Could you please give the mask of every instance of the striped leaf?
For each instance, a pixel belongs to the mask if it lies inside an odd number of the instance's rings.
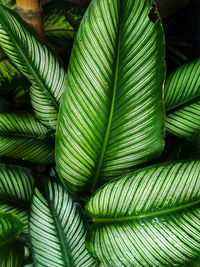
[[[34,189],[35,181],[32,171],[26,168],[20,167],[21,166],[16,166],[1,164],[0,167],[0,210],[6,212],[11,212],[16,214],[24,223],[24,228],[23,230],[26,234],[28,231],[28,218],[30,203]]]
[[[69,49],[72,47],[73,41],[80,22],[85,11],[85,9],[84,8],[72,3],[69,3],[60,1],[58,2],[53,2],[44,7],[43,11],[44,13],[44,24],[46,36],[50,41]]]
[[[87,205],[87,210],[93,220],[93,224],[87,237],[87,244],[88,248],[93,255],[99,258],[103,266],[124,266],[128,267],[137,266],[181,266],[185,265],[188,266],[188,262],[200,256],[200,161],[187,161],[151,166],[126,175],[109,183],[98,190],[94,196],[92,196]]]
[[[160,19],[154,23],[148,18],[151,12],[151,0],[130,0],[124,1],[104,0],[100,1],[94,0],[88,8],[80,25],[74,44],[69,67],[66,86],[60,110],[58,123],[56,153],[58,172],[64,184],[73,192],[92,191],[100,184],[116,176],[120,175],[134,166],[145,162],[159,155],[163,147],[164,129],[164,116],[162,98],[162,87],[165,69],[163,58],[164,50],[163,32]]]
[[[23,227],[23,223],[22,222],[18,217],[13,214],[9,214],[2,212],[0,212],[0,266],[3,267],[21,267],[22,262],[24,253],[23,249],[23,245],[19,240],[19,236],[21,232]]]
[[[88,253],[85,246],[86,222],[80,209],[80,205],[72,199],[72,198],[62,185],[53,181],[48,181],[43,189],[45,191],[44,195],[41,194],[37,188],[36,188],[32,203],[32,208],[30,218],[30,240],[32,248],[34,263],[35,267],[49,266],[54,267],[76,267],[98,266]]]
[[[168,78],[166,82],[165,89],[165,97],[167,116],[166,127],[168,132],[180,137],[190,139],[197,133],[200,132],[200,59],[197,59],[176,69]]]
[[[57,122],[57,118],[60,100],[63,90],[66,78],[66,72],[62,64],[50,48],[36,38],[31,28],[22,21],[18,14],[0,5],[0,45],[12,61],[25,76],[31,81],[32,85],[30,89],[30,94],[32,105],[35,111],[36,115],[40,120],[44,124],[51,128],[55,128]]]
[[[38,121],[36,119],[32,113],[23,111],[25,112],[11,113],[6,113],[0,114],[0,156],[5,156],[13,158],[25,160],[30,162],[43,163],[52,163],[54,160],[54,140],[51,135],[51,131]]]

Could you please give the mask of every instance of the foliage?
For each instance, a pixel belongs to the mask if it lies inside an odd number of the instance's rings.
[[[57,118],[60,99],[63,91],[66,77],[66,72],[62,64],[53,51],[34,36],[33,32],[20,18],[16,13],[0,6],[1,19],[0,22],[0,45],[4,51],[24,75],[31,81],[32,85],[30,88],[30,96],[32,105],[37,116],[41,121],[43,123],[49,127],[55,129]]]
[[[21,220],[15,215],[11,213],[7,214],[7,213],[0,212],[0,261],[0,265],[3,267],[20,267],[23,260],[23,256],[24,252],[23,249],[23,245],[20,241],[18,237],[22,230],[23,226],[23,224]]]
[[[71,57],[65,89],[59,115],[57,134],[56,155],[56,161],[60,177],[66,186],[75,192],[94,191],[99,185],[113,177],[121,175],[128,169],[158,156],[162,151],[164,139],[164,112],[162,100],[162,87],[165,70],[163,58],[164,54],[164,46],[163,33],[160,20],[153,24],[148,16],[151,8],[150,0],[146,3],[129,1],[119,4],[118,2],[111,4],[107,1],[93,1],[85,14],[75,40]],[[106,21],[102,14],[106,9]]]
[[[50,163],[54,161],[54,140],[51,131],[42,124],[35,118],[33,114],[28,111],[24,112],[12,113],[6,113],[0,114],[0,156],[4,156],[26,160],[31,162],[44,163]]]
[[[12,9],[15,9],[16,7],[16,1],[14,0],[0,0],[0,4],[4,5]]]
[[[140,266],[197,266],[200,260],[200,222],[199,218],[200,192],[200,156],[199,59],[194,60],[173,70],[166,77],[164,31],[156,6],[149,0],[93,0],[87,10],[73,4],[60,1],[46,5],[44,9],[44,23],[48,44],[38,39],[31,28],[25,24],[17,13],[9,8],[13,1],[1,1],[0,10],[0,69],[0,267],[28,267],[103,266],[108,267],[121,266],[125,267]],[[187,43],[174,38],[167,41],[168,50],[175,59],[189,60],[174,46],[183,46]],[[73,46],[69,66],[50,46],[52,41],[59,50],[67,49],[61,55],[63,59]]]
[[[44,194],[41,194],[37,188],[33,198],[30,216],[30,239],[32,247],[35,266],[43,265],[41,266],[50,265],[62,267],[71,266],[96,266],[95,262],[86,250],[85,245],[86,221],[82,213],[80,205],[76,203],[64,187],[61,184],[48,180],[43,187]],[[47,249],[51,247],[50,251]]]
[[[68,49],[71,49],[76,32],[78,28],[80,22],[85,11],[85,9],[77,5],[65,2],[60,1],[58,2],[53,2],[44,7],[44,24],[46,36],[50,41],[58,45],[63,46]]]
[[[152,166],[129,174],[113,181],[97,191],[95,195],[90,199],[87,205],[87,209],[92,218],[94,224],[89,233],[87,240],[90,251],[100,259],[104,266],[161,266],[168,266],[181,265],[190,261],[199,255],[199,245],[200,240],[199,229],[199,203],[200,185],[199,181],[200,173],[200,161],[183,162],[173,163]]]
[[[28,218],[29,210],[35,184],[35,176],[33,172],[29,169],[22,167],[18,166],[1,164],[0,167],[0,210],[9,213],[11,212],[16,214],[24,223],[23,231],[27,233],[28,231]]]
[[[200,95],[199,91],[200,81],[200,71],[199,73],[200,60],[198,59],[194,61],[180,67],[170,74],[166,82],[165,89],[165,96],[167,117],[166,126],[167,130],[172,133],[178,136],[185,138],[191,138],[199,132],[200,126],[199,116],[200,104]]]

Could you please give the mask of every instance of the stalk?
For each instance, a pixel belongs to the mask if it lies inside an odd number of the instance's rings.
[[[24,21],[30,25],[34,30],[38,37],[42,39],[45,39],[44,26],[42,15],[42,9],[40,5],[39,0],[16,0],[17,10],[20,15]]]

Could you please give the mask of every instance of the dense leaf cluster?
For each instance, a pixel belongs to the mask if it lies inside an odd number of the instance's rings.
[[[50,4],[44,9],[44,21],[46,36],[49,42],[72,50],[69,65],[67,70],[67,60],[62,60],[50,46],[37,38],[32,30],[13,9],[13,1],[2,1],[10,9],[0,4],[0,202],[0,267],[30,267],[103,266],[107,267],[124,266],[184,266],[195,265],[199,261],[200,245],[200,147],[199,139],[200,125],[200,59],[195,60],[177,68],[166,79],[165,43],[162,23],[156,8],[150,0],[93,0],[83,16],[84,9],[72,4],[62,2]]]

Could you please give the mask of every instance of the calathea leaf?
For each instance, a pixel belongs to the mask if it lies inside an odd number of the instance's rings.
[[[72,191],[94,191],[97,186],[114,176],[120,175],[132,167],[145,162],[159,155],[163,147],[164,131],[164,115],[162,99],[162,87],[165,69],[163,60],[164,50],[163,32],[160,19],[154,23],[150,20],[149,15],[151,8],[151,1],[138,0],[116,1],[104,0],[100,1],[94,0],[86,12],[78,30],[72,52],[67,79],[67,83],[63,97],[59,115],[56,150],[57,168],[63,183]]]
[[[48,39],[56,44],[64,46],[66,48],[71,48],[73,43],[74,38],[80,22],[85,11],[85,9],[84,8],[72,3],[69,3],[60,1],[58,2],[53,2],[44,7],[43,11],[44,13],[44,22],[45,32]]]
[[[21,220],[15,215],[13,214],[9,214],[2,212],[0,212],[0,266],[3,267],[21,267],[21,266],[23,259],[24,252],[23,248],[23,244],[19,241],[19,236],[23,228],[23,224]]]
[[[92,266],[97,266],[97,265],[91,256],[90,256],[85,247],[86,221],[80,208],[79,204],[75,202],[63,186],[57,182],[51,181],[49,180],[43,188],[45,192],[42,193],[36,188],[32,203],[32,208],[30,218],[30,240],[32,248],[34,263],[34,267],[45,266],[57,267]]]
[[[176,69],[168,78],[166,82],[165,89],[165,97],[167,117],[166,126],[167,131],[171,133],[180,137],[185,138],[191,139],[196,133],[200,132],[200,76],[200,70],[199,72],[200,64],[200,60],[197,59]]]
[[[30,90],[31,101],[36,114],[40,121],[49,127],[55,128],[57,120],[57,117],[60,99],[62,94],[66,77],[66,72],[62,64],[50,48],[36,38],[31,28],[25,24],[18,14],[0,5],[0,45],[13,62],[19,69],[32,83]]]
[[[109,183],[98,190],[94,196],[92,196],[87,205],[87,210],[93,220],[93,224],[87,236],[87,244],[88,248],[92,254],[99,258],[104,266],[124,266],[128,267],[137,266],[182,266],[200,255],[200,210],[199,206],[200,202],[200,161],[182,161],[184,162],[168,163],[160,165],[151,166],[126,175]]]
[[[5,156],[13,158],[21,159],[32,162],[41,163],[50,163],[54,161],[54,139],[52,136],[51,131],[38,121],[33,114],[27,111],[25,112],[11,113],[6,113],[0,114],[0,156]]]
[[[16,214],[24,223],[24,228],[23,230],[26,234],[28,231],[28,218],[30,203],[34,189],[35,181],[34,175],[31,170],[23,167],[10,165],[0,164],[0,210],[6,212],[11,212]]]

